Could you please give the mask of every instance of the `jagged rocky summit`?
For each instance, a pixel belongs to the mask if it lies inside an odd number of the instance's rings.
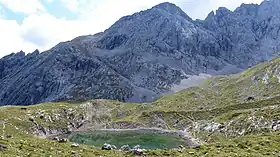
[[[137,13],[122,18],[105,31],[99,34],[78,37],[70,41],[61,43],[47,51],[41,53],[37,50],[26,55],[23,51],[0,58],[0,105],[27,105],[51,101],[101,99],[114,99],[126,102],[143,102],[152,101],[163,93],[168,92],[175,84],[179,84],[183,79],[187,79],[191,75],[197,75],[203,73],[214,75],[235,73],[261,62],[271,59],[279,54],[280,44],[280,0],[275,0],[263,1],[260,5],[252,4],[243,4],[235,10],[231,11],[225,8],[220,8],[215,12],[211,12],[205,20],[193,20],[176,5],[169,3],[162,3],[148,10]]]

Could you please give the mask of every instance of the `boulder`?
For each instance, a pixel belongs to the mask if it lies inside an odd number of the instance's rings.
[[[77,153],[74,151],[72,151],[71,154],[74,155]]]
[[[131,149],[129,145],[124,145],[119,149],[122,151],[130,151]]]
[[[255,99],[255,98],[251,96],[247,98],[247,101],[254,101]]]
[[[7,146],[3,145],[0,144],[0,151],[8,148]]]
[[[30,118],[29,116],[29,121],[34,122],[35,120],[33,116],[31,116]]]
[[[68,139],[64,138],[60,139],[57,141],[60,143],[64,143],[68,142]]]
[[[6,138],[13,138],[13,136],[11,135],[7,135]]]
[[[136,148],[138,149],[134,149],[134,154],[137,155],[143,155],[144,153],[144,149]]]
[[[116,150],[118,148],[114,145],[111,145],[112,149]]]
[[[59,140],[59,138],[58,137],[54,137],[54,138],[51,139],[58,142]]]
[[[75,143],[74,143],[70,146],[74,148],[80,147],[79,146],[79,144]]]
[[[113,149],[112,145],[105,143],[102,148],[102,150],[112,150]]]
[[[180,144],[179,149],[185,150],[183,149],[187,149],[182,145],[181,146]]]
[[[137,145],[132,148],[134,149],[138,149],[142,146],[139,145]]]

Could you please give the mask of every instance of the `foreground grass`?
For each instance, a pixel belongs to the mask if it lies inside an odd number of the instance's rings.
[[[280,156],[280,145],[279,147],[280,140],[280,131],[275,133],[270,133],[262,135],[250,135],[236,138],[228,140],[218,143],[214,143],[209,145],[205,145],[197,148],[190,148],[183,150],[153,150],[145,152],[145,156],[149,156],[153,157],[160,156],[195,156],[199,157],[204,156],[243,156],[241,157],[250,156],[254,157],[271,156]],[[72,148],[70,143],[59,143],[57,142],[30,136],[25,136],[21,137],[15,137],[12,139],[0,140],[0,144],[3,145],[8,146],[8,148],[0,151],[0,157],[18,157],[16,156],[24,157],[45,157],[67,157],[71,156],[92,157],[100,156],[113,157],[136,156],[132,153],[128,153],[117,151],[104,151],[99,148],[95,148],[91,146],[81,145],[76,148]]]

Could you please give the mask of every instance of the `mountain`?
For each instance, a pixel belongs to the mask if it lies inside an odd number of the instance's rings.
[[[201,22],[204,27],[209,30],[216,33],[216,34],[219,39],[221,48],[225,51],[230,53],[221,53],[222,57],[226,59],[230,64],[238,65],[242,68],[246,68],[250,65],[255,65],[260,62],[268,60],[274,57],[279,54],[280,23],[279,14],[280,4],[279,0],[264,0],[260,5],[252,4],[243,4],[234,11],[233,12],[225,8],[219,8],[214,15],[212,11],[205,20]]]
[[[201,73],[205,73],[214,75],[236,73],[256,64],[273,58],[278,55],[280,47],[279,38],[280,2],[276,0],[269,0],[259,5],[243,4],[233,12],[225,8],[218,9],[216,13],[212,12],[205,20],[193,20],[176,5],[169,3],[162,3],[150,9],[122,18],[105,31],[94,35],[81,36],[67,42],[60,43],[51,49],[41,53],[37,51],[26,55],[22,52],[3,57],[0,61],[0,105],[28,105],[43,102],[67,100],[112,99],[127,102],[149,102],[167,92],[175,85],[179,85],[182,80],[186,79],[191,75],[197,75]]]
[[[92,146],[90,137],[86,139],[81,138],[80,145],[65,141],[58,142],[46,138],[53,139],[51,137],[64,138],[71,134],[80,133],[84,132],[89,135],[93,130],[106,129],[113,130],[147,128],[157,128],[163,130],[175,130],[187,132],[188,134],[187,138],[192,140],[199,141],[199,145],[194,147],[186,147],[186,149],[179,149],[149,150],[145,151],[145,156],[200,156],[204,155],[215,156],[245,156],[249,154],[252,156],[274,156],[279,154],[280,128],[280,108],[279,77],[280,57],[258,65],[238,74],[222,76],[216,76],[207,80],[198,87],[190,88],[175,94],[164,96],[156,101],[148,103],[126,103],[110,100],[91,100],[83,102],[53,102],[36,105],[27,106],[9,106],[0,108],[0,124],[4,126],[0,128],[0,150],[1,156],[8,157],[29,154],[33,156],[43,156],[47,155],[60,156],[71,156],[73,153],[82,156],[98,156],[106,154],[106,156],[136,156],[131,152],[126,152],[117,150],[105,151],[100,148]],[[151,138],[147,138],[149,142],[153,142]],[[101,138],[106,138],[106,136],[101,136]],[[120,140],[125,137],[119,137]]]

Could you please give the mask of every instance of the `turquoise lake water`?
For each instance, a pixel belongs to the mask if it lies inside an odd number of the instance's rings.
[[[115,145],[119,148],[124,145],[128,145],[132,147],[138,145],[145,149],[167,149],[176,148],[181,145],[185,145],[186,147],[186,142],[178,135],[173,134],[169,134],[155,133],[151,131],[125,131],[121,132],[96,132],[88,133],[90,132],[82,133],[74,133],[72,134],[68,137],[71,142],[73,142],[81,144],[92,145],[96,147],[102,147],[104,143],[107,143]]]

